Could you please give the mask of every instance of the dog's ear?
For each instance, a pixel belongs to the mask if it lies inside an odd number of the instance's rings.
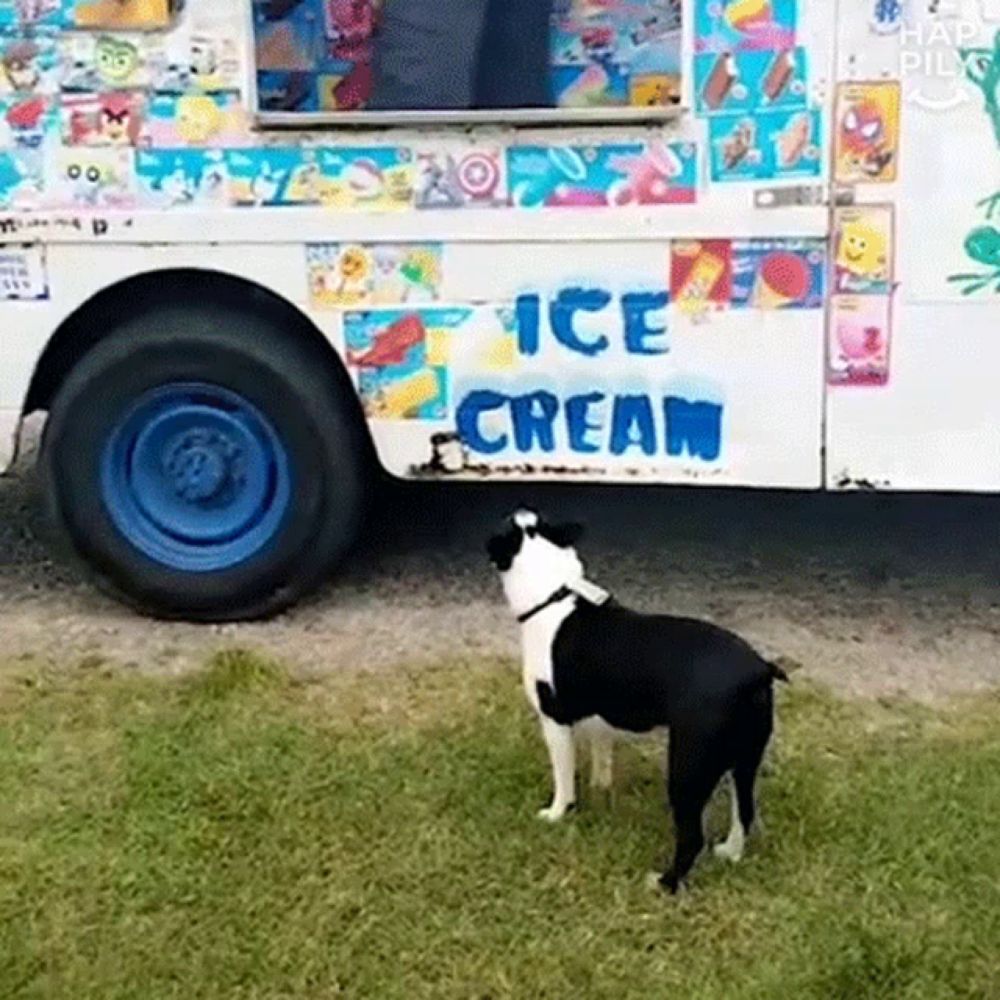
[[[553,525],[545,525],[540,528],[540,533],[553,544],[562,548],[569,548],[578,544],[584,533],[584,526],[577,522],[568,522],[563,524]]]
[[[522,533],[519,529],[513,528],[509,531],[491,537],[486,544],[486,550],[491,562],[502,572],[509,570],[515,557],[520,550],[523,537]]]

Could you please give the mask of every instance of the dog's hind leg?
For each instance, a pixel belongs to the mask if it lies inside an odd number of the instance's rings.
[[[703,815],[706,806],[725,769],[725,765],[713,743],[717,740],[719,733],[680,732],[675,728],[669,735],[668,794],[676,831],[676,845],[673,865],[661,876],[660,884],[675,894],[705,845]]]
[[[613,769],[614,741],[612,736],[595,728],[590,737],[591,761],[590,784],[592,789],[611,792],[613,784]]]
[[[714,854],[718,857],[735,863],[742,859],[745,844],[746,830],[741,814],[739,794],[732,772],[728,783],[731,807],[731,824],[727,839],[714,847]]]
[[[539,817],[550,822],[559,821],[575,803],[575,745],[572,726],[562,725],[543,715],[542,720],[543,733],[548,750],[553,775],[554,793],[550,806],[540,811]]]
[[[756,816],[755,797],[755,782],[773,730],[773,694],[768,689],[757,694],[742,719],[738,730],[736,763],[732,773],[731,801],[732,805],[732,823],[729,836],[725,842],[716,846],[715,855],[733,862],[741,860],[746,837],[752,828]]]

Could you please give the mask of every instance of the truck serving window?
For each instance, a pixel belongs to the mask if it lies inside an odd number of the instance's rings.
[[[256,110],[260,125],[299,128],[356,124],[621,121],[667,118],[676,114],[681,95],[681,0],[636,0],[611,4],[588,0],[252,0],[255,51]]]

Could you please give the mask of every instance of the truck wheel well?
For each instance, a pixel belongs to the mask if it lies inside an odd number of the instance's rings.
[[[67,317],[50,338],[35,368],[23,409],[24,415],[47,409],[73,366],[127,315],[134,315],[162,303],[190,300],[201,302],[207,301],[244,310],[249,307],[268,316],[283,329],[285,335],[308,344],[328,370],[335,384],[348,395],[372,458],[375,450],[358,399],[339,355],[315,324],[291,303],[262,286],[230,274],[196,269],[173,269],[140,274],[103,289]]]

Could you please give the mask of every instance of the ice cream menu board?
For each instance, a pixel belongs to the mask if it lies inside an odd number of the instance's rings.
[[[809,69],[806,49],[798,43],[798,0],[695,0],[693,80],[695,112],[708,120],[710,143],[710,173],[713,181],[748,181],[801,176],[817,176],[821,170],[821,124],[818,110],[809,106]]]

